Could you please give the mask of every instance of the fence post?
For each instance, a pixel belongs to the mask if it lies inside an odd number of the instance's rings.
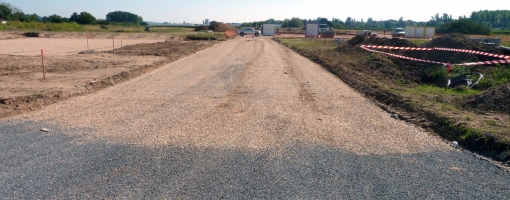
[[[42,63],[43,75],[43,79],[45,79],[45,73],[44,58],[44,53],[43,49],[41,49],[41,53]]]

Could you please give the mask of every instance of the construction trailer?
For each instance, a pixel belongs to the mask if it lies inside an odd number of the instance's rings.
[[[274,24],[263,24],[262,29],[262,35],[265,36],[274,36],[276,32],[276,25]]]
[[[408,38],[434,38],[435,36],[436,27],[415,26],[406,26],[405,31],[405,37]]]
[[[305,37],[313,37],[317,38],[319,35],[319,24],[317,23],[307,23],[305,29]]]

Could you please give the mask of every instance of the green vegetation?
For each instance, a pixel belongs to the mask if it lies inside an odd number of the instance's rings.
[[[75,22],[79,24],[95,24],[96,22],[96,18],[89,13],[87,12],[81,12],[79,15],[75,12],[74,12],[69,19],[69,22]]]
[[[485,10],[479,10],[481,11],[472,12],[470,18],[473,21],[480,24],[484,24],[492,28],[499,28],[503,27],[510,28],[510,10],[495,10],[491,11]]]
[[[492,120],[488,120],[487,123],[492,126],[497,126],[497,123],[496,122]]]
[[[186,39],[191,40],[218,40],[220,38],[224,38],[225,36],[225,34],[223,33],[199,33],[197,34],[190,34],[186,35]]]
[[[305,49],[314,50],[331,50],[339,46],[334,44],[332,39],[303,39],[299,39],[295,38],[293,39],[285,39],[281,40],[285,46],[287,46],[291,48]]]
[[[106,21],[113,22],[122,23],[141,24],[143,21],[142,17],[135,14],[129,12],[119,11],[114,11],[116,12],[111,12],[106,15]]]
[[[482,132],[475,130],[471,128],[465,127],[453,127],[451,124],[451,127],[461,133],[460,138],[463,141],[469,141],[476,140],[480,138],[483,138],[486,142],[487,138]]]
[[[296,28],[300,28],[304,27],[304,24],[302,20],[298,18],[292,17],[294,18],[289,19],[285,19],[282,24],[282,27],[285,28],[289,27]]]
[[[421,39],[410,39],[409,41],[417,45],[417,46],[421,46],[421,45],[430,41],[431,40]]]
[[[447,75],[447,68],[443,66],[431,66],[433,67],[429,67],[424,70],[424,77],[422,77],[422,80],[426,82],[433,83],[440,80],[445,80],[445,79]]]
[[[75,22],[58,23],[54,23],[32,22],[10,21],[6,25],[0,24],[0,30],[11,30],[34,31],[62,31],[85,32],[94,32],[131,33],[144,33],[144,27],[140,25],[109,25],[109,30],[100,29],[99,25],[81,25]],[[173,27],[152,27],[151,32],[154,33],[162,33],[169,34],[173,36],[184,36],[189,34],[194,33],[193,28]]]
[[[478,85],[482,88],[484,89],[496,86],[509,81],[510,79],[510,66],[508,65],[497,65],[496,64],[495,69],[492,73],[487,75],[482,79]]]
[[[479,93],[479,91],[474,89],[469,88],[457,89],[451,89],[445,90],[445,88],[443,87],[439,87],[432,85],[419,85],[413,88],[409,88],[409,92],[414,94],[421,95],[425,95],[429,94],[436,95],[460,96],[467,96]]]
[[[437,31],[439,33],[452,33],[471,34],[488,35],[491,33],[491,29],[488,26],[480,24],[477,23],[468,19],[460,19],[458,20],[452,21],[445,24],[439,27]]]
[[[6,25],[0,26],[0,29],[7,30],[24,30],[35,31],[39,30],[56,31],[80,31],[82,30],[82,26],[75,22],[59,23],[54,23],[32,22],[10,21]]]

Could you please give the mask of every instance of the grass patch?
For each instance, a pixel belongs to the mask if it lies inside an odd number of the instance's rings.
[[[129,26],[115,25],[108,25],[109,29],[108,30],[102,29],[101,30],[100,25],[84,25],[83,27],[83,31],[88,32],[94,32],[98,31],[103,32],[112,32],[133,33],[145,33],[145,26],[133,25]],[[185,36],[185,35],[193,33],[194,28],[172,27],[151,27],[151,31],[148,33],[166,33],[175,36]]]
[[[27,22],[13,21],[9,21],[4,27],[5,30],[21,30],[38,31],[36,30],[43,31],[81,31],[83,30],[81,25],[77,24],[76,22],[64,23],[54,23],[32,22]]]
[[[471,128],[463,127],[460,127],[456,128],[461,134],[459,138],[463,141],[466,141],[475,140],[479,138],[483,138],[486,139],[486,138],[485,134],[481,133],[481,132]]]
[[[410,39],[409,41],[417,45],[418,46],[420,46],[425,43],[430,41],[431,40],[421,39]]]
[[[510,39],[505,41],[503,39],[500,44],[502,46],[510,47]]]
[[[480,91],[473,89],[469,88],[457,89],[451,89],[445,90],[445,88],[443,87],[439,87],[432,85],[418,85],[417,87],[411,88],[408,91],[413,94],[422,95],[432,94],[435,95],[439,95],[460,96],[467,96],[476,94]]]
[[[109,30],[101,29],[99,24],[93,25],[81,25],[74,22],[66,23],[52,23],[34,22],[30,22],[10,21],[6,24],[0,25],[0,30],[15,30],[38,31],[63,31],[86,32],[94,32],[117,33],[121,32],[124,33],[145,33],[145,26],[135,25],[108,25]],[[189,34],[194,33],[194,28],[176,27],[152,27],[150,33],[165,33],[169,34],[173,36],[184,36]]]
[[[334,44],[333,39],[318,39],[298,38],[278,38],[278,40],[282,42],[285,46],[292,48],[296,48],[306,50],[332,50],[339,46],[340,45]]]
[[[484,89],[496,86],[509,81],[510,79],[510,65],[497,65],[496,64],[495,69],[492,73],[487,75],[480,81],[479,86],[480,87]]]
[[[186,39],[191,40],[218,40],[220,38],[224,38],[225,36],[225,34],[223,33],[199,33],[197,34],[192,34],[186,35]]]
[[[496,122],[492,120],[488,120],[487,123],[492,126],[497,126],[497,123]]]

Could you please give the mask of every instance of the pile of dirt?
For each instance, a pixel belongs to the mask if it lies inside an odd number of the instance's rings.
[[[421,84],[432,84],[435,82],[427,82],[430,80],[422,78],[428,76],[424,73],[427,68],[440,65],[413,61],[376,54],[363,50],[358,46],[363,45],[398,46],[399,47],[424,47],[431,48],[436,47],[472,50],[486,52],[496,54],[507,54],[504,49],[491,46],[482,45],[471,40],[465,36],[460,34],[453,34],[437,38],[418,46],[410,40],[395,38],[386,38],[357,36],[348,41],[346,45],[337,48],[336,51],[344,53],[356,54],[360,57],[364,57],[367,59],[360,59],[364,62],[358,68],[368,67],[379,72],[383,75],[376,78],[406,79]],[[458,52],[444,51],[410,51],[404,50],[390,51],[382,50],[394,54],[421,59],[446,63],[456,64],[472,62],[488,61],[497,60],[497,58],[486,56]],[[472,66],[471,69],[475,69],[476,72],[486,73],[492,71],[494,66]]]
[[[396,38],[390,38],[392,39],[377,37],[367,37],[362,35],[358,35],[353,38],[347,42],[348,46],[346,47],[359,47],[359,45],[370,45],[391,46],[399,46],[412,47],[416,47],[417,45],[407,40]]]
[[[229,24],[221,23],[214,23],[209,26],[209,30],[211,30],[215,32],[224,32],[228,30],[235,30],[237,29],[233,26]]]
[[[504,50],[491,46],[485,46],[475,42],[469,39],[465,36],[460,34],[453,34],[437,38],[429,42],[423,44],[423,47],[434,48],[432,47],[449,48],[461,49],[470,50],[481,51],[491,53],[500,54],[504,54]],[[465,53],[445,51],[427,51],[423,56],[424,60],[425,59],[448,63],[457,64],[469,62],[474,62],[495,60],[497,58],[491,57],[471,54]]]
[[[347,44],[339,47],[334,50],[346,54],[356,55],[357,59],[352,62],[353,68],[374,78],[394,82],[398,80],[411,80],[419,83],[423,68],[419,63],[413,62],[391,57],[381,54],[374,53],[364,50],[359,47],[361,45],[400,46],[398,47],[417,47],[417,45],[408,40],[396,38],[390,38],[392,39],[375,37],[357,36],[348,41]],[[408,52],[400,51],[394,51],[390,53],[403,55]]]
[[[475,95],[469,97],[465,100],[464,107],[474,109],[489,111],[503,112],[509,114],[510,114],[510,82],[489,89],[480,94]]]
[[[214,32],[224,32],[230,30],[236,30],[236,28],[229,24],[219,23],[214,23],[209,26],[200,26],[194,29],[194,31],[198,31],[196,32],[203,31],[211,30]]]

